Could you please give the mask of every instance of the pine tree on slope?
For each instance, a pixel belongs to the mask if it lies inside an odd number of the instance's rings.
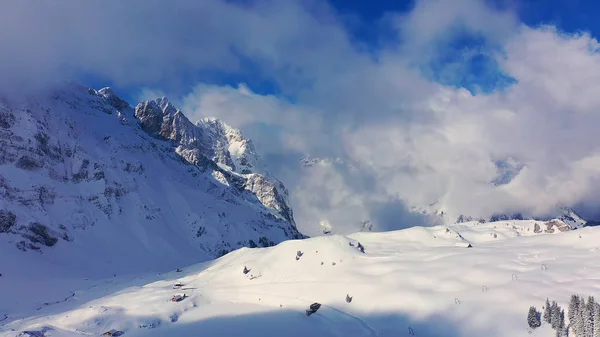
[[[558,317],[558,321],[556,331],[556,337],[567,337],[568,335],[568,331],[565,325],[565,315],[564,310],[561,309],[560,313]]]
[[[549,324],[551,324],[551,307],[548,297],[547,299],[544,308],[543,321]]]
[[[597,305],[597,304],[593,296],[589,296],[587,304],[586,304],[583,318],[584,320],[584,326],[585,336],[588,337],[593,337],[594,325],[594,309]]]
[[[574,324],[576,320],[576,317],[579,313],[579,297],[576,295],[572,295],[570,301],[568,309],[568,313],[569,325],[571,328],[573,333],[577,333],[574,330],[575,325]]]
[[[593,314],[594,322],[593,333],[593,337],[600,337],[600,304],[596,303],[596,305],[594,308]]]
[[[551,326],[554,329],[556,329],[560,320],[560,310],[556,301],[553,301],[550,308]]]
[[[591,337],[590,332],[590,327],[588,321],[589,314],[585,300],[582,296],[579,301],[580,301],[579,312],[576,318],[576,336],[581,337]]]
[[[573,308],[571,313],[571,309],[568,314],[570,321],[571,332],[578,337],[587,337],[585,329],[585,322],[584,318],[586,305],[585,304],[585,299],[577,295],[572,295],[576,297],[575,304]]]
[[[530,306],[527,319],[528,324],[530,328],[534,329],[540,326],[541,326],[540,315],[540,314],[534,306]]]

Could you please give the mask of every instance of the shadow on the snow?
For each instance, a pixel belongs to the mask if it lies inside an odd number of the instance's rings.
[[[377,336],[394,336],[459,337],[466,336],[452,323],[438,316],[432,316],[420,322],[399,314],[354,316],[333,309],[321,308],[318,312],[308,317],[300,310],[277,309],[268,312],[226,316],[219,316],[192,322],[187,321],[184,316],[177,322],[156,329],[131,331],[127,333],[132,336],[176,336],[180,337],[195,336],[223,336],[298,337],[317,336],[321,337],[338,336],[366,337]]]
[[[76,283],[68,284],[71,290],[56,291],[45,294],[46,296],[31,301],[20,310],[14,311],[9,309],[14,303],[0,303],[0,326],[7,325],[14,321],[21,319],[30,317],[32,313],[42,316],[50,316],[70,311],[87,304],[88,302],[125,291],[143,287],[153,283],[162,281],[176,283],[178,279],[199,273],[215,264],[219,260],[211,260],[206,262],[200,263],[186,268],[179,272],[175,270],[163,272],[148,273],[141,275],[133,276],[134,274],[117,275],[92,281],[81,279]],[[33,284],[42,288],[46,286],[47,280],[42,279],[38,280],[34,280]]]
[[[325,306],[309,317],[301,310],[291,310],[283,308],[275,308],[271,311],[234,315],[220,314],[214,317],[195,320],[193,311],[176,316],[167,317],[151,316],[129,316],[122,308],[86,319],[80,323],[86,328],[84,333],[98,335],[119,325],[124,337],[135,336],[153,337],[174,336],[180,337],[215,336],[279,337],[344,336],[360,337],[395,336],[460,337],[470,335],[459,330],[456,325],[439,316],[433,316],[421,321],[414,320],[399,314],[354,316],[336,309]],[[57,330],[54,335],[72,337],[81,336],[76,333]],[[53,327],[42,327],[48,331],[53,330]]]

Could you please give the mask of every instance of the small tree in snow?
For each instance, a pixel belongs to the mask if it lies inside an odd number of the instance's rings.
[[[544,311],[543,318],[544,322],[551,324],[551,307],[548,297],[547,299],[544,307]]]
[[[594,314],[595,308],[597,304],[594,297],[589,295],[588,300],[588,301],[585,306],[585,309],[583,313],[584,333],[585,331],[586,336],[593,337],[594,325]]]
[[[588,328],[586,326],[586,319],[585,317],[587,312],[586,307],[585,299],[578,296],[579,305],[575,314],[575,319],[573,323],[574,331],[575,335],[579,337],[588,337],[587,333]]]
[[[540,326],[541,326],[540,314],[534,306],[530,306],[527,319],[528,324],[530,328],[534,329]]]
[[[593,337],[600,337],[600,304],[596,303],[596,304],[593,311]]]
[[[552,301],[550,308],[551,325],[553,329],[556,329],[558,325],[559,321],[560,311],[559,307],[556,301]]]
[[[571,331],[575,334],[579,333],[576,326],[576,318],[579,314],[580,302],[579,296],[575,295],[572,295],[570,301],[568,309],[568,314],[567,314],[569,321],[569,326],[571,327]]]
[[[566,327],[565,324],[565,317],[564,310],[560,309],[560,313],[558,316],[558,320],[556,330],[556,337],[564,337],[568,336],[568,332]]]

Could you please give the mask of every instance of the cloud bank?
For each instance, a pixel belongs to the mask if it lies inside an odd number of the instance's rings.
[[[439,220],[420,211],[444,211],[449,221],[462,214],[483,218],[499,212],[520,212],[532,215],[547,215],[559,205],[575,206],[590,217],[600,216],[600,138],[594,133],[600,121],[600,44],[588,34],[567,35],[550,26],[530,27],[520,24],[513,10],[492,8],[479,0],[420,0],[408,13],[387,13],[379,23],[394,34],[374,49],[353,38],[333,9],[319,1],[183,1],[134,0],[126,2],[108,0],[100,2],[62,1],[57,3],[25,1],[11,3],[0,14],[0,49],[11,51],[0,55],[0,89],[22,88],[70,77],[99,76],[126,88],[145,88],[141,95],[164,92],[177,97],[188,117],[215,116],[240,129],[252,139],[271,170],[289,187],[299,228],[310,235],[319,232],[319,223],[328,223],[338,232],[357,231],[367,219],[380,231],[433,223]],[[429,75],[434,68],[448,78],[460,77],[466,71],[459,61],[439,63],[457,37],[467,33],[486,41],[483,47],[463,49],[465,59],[475,54],[493,59],[501,70],[516,80],[509,88],[474,95],[466,89],[437,83]],[[258,77],[276,84],[277,94],[261,94],[248,85],[228,86],[202,83],[202,73],[207,70]],[[299,161],[307,155],[322,159]]]

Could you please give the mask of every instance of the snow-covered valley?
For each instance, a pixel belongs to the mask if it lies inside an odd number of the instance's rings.
[[[348,236],[327,236],[283,242],[274,247],[238,249],[216,260],[189,266],[174,266],[172,271],[164,273],[129,273],[104,275],[91,264],[77,268],[55,265],[51,254],[39,255],[33,252],[3,251],[0,257],[3,275],[0,279],[0,316],[7,317],[0,329],[0,335],[13,337],[29,330],[32,336],[95,336],[113,330],[126,336],[333,336],[530,336],[526,318],[528,306],[542,307],[547,297],[565,307],[571,294],[598,295],[600,288],[600,227],[590,227],[567,232],[536,233],[536,221],[505,221],[482,224],[471,222],[438,227],[418,227],[387,233],[360,233]],[[555,332],[546,324],[533,331],[533,336],[550,336]],[[323,305],[314,315],[306,316],[305,311],[313,301]],[[184,297],[179,301],[171,301],[177,294]]]

